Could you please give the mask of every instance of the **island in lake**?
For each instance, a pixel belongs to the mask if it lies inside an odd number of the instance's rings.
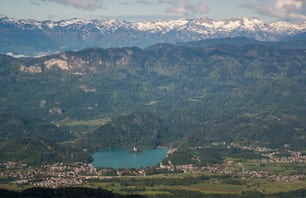
[[[138,148],[134,146],[130,151],[132,153],[142,153],[143,151]]]

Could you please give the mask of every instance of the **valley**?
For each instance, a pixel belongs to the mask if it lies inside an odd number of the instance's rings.
[[[89,164],[79,163],[64,163],[46,164],[36,168],[32,168],[25,164],[9,162],[0,164],[0,186],[10,189],[26,189],[31,187],[39,187],[56,188],[77,186],[81,187],[98,188],[102,188],[120,194],[127,195],[136,194],[151,197],[177,197],[177,193],[188,194],[197,194],[197,196],[205,195],[226,197],[230,195],[243,197],[254,196],[260,196],[264,194],[268,197],[278,193],[285,193],[289,196],[290,192],[299,191],[302,193],[305,185],[305,170],[306,156],[298,152],[288,151],[287,158],[274,149],[247,146],[243,146],[233,143],[228,144],[224,143],[214,143],[209,146],[190,148],[194,153],[208,148],[219,149],[225,146],[230,150],[229,147],[243,149],[237,153],[242,153],[247,150],[258,153],[262,156],[255,159],[246,159],[242,157],[227,157],[224,161],[217,164],[213,164],[201,165],[197,163],[186,164],[182,161],[176,161],[170,157],[176,153],[170,154],[164,162],[157,166],[137,169],[122,169],[96,168]],[[172,159],[171,165],[165,165]]]
[[[278,197],[283,193],[287,196],[291,193],[301,195],[305,194],[305,128],[306,109],[305,49],[293,43],[288,49],[282,42],[268,43],[239,37],[222,40],[193,42],[176,45],[166,43],[153,45],[143,49],[136,47],[110,48],[89,48],[79,51],[69,51],[48,56],[15,58],[7,55],[0,55],[0,152],[0,187],[12,190],[26,190],[34,187],[59,188],[82,187],[93,190],[102,188],[123,195],[137,195],[150,197],[175,197],[187,195],[198,197],[203,196]],[[92,167],[93,153],[102,149],[133,148],[134,146],[142,150],[155,148],[166,147],[172,151],[164,160],[154,166],[136,169],[130,168],[113,169],[102,167]]]

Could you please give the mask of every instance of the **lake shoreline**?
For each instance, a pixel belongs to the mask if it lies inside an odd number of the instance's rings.
[[[140,150],[143,152],[131,152],[131,149],[121,148],[110,148],[106,149],[101,149],[92,155],[93,159],[94,159],[91,163],[94,167],[99,168],[113,168],[117,169],[122,168],[135,168],[137,169],[146,167],[150,167],[158,165],[162,160],[166,158],[169,149],[167,148],[142,149]]]

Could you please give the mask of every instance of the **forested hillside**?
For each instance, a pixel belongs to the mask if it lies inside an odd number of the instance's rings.
[[[88,129],[92,139],[100,139],[115,131],[114,135],[124,134],[129,131],[139,135],[147,134],[150,139],[140,139],[148,146],[155,146],[167,144],[198,145],[214,141],[238,141],[244,143],[253,143],[275,147],[283,147],[286,143],[295,148],[305,147],[306,87],[306,58],[304,49],[285,49],[276,45],[258,43],[244,38],[244,44],[237,45],[229,43],[225,45],[217,44],[208,46],[202,43],[181,45],[159,44],[143,49],[137,48],[113,48],[107,49],[93,48],[75,52],[69,52],[38,58],[14,58],[4,55],[0,56],[0,83],[2,88],[0,92],[0,111],[7,113],[15,112],[21,115],[26,115],[60,123],[66,121],[87,121],[102,118],[107,118],[115,121],[100,127],[96,126]],[[131,118],[141,112],[149,112],[150,120],[144,120],[143,125],[133,125],[133,122],[126,122],[125,116],[130,114]],[[101,146],[118,146],[123,145],[123,141],[115,142],[111,139],[103,138],[105,142]],[[136,138],[131,136],[127,138]]]

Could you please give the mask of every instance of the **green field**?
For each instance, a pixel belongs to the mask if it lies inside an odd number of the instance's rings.
[[[106,117],[107,118],[101,118],[90,120],[73,120],[65,119],[54,123],[57,125],[63,127],[71,127],[88,126],[100,126],[104,125],[109,122],[111,121],[111,119]]]
[[[278,181],[273,181],[268,179],[240,178],[234,178],[242,182],[239,184],[226,184],[224,178],[220,177],[214,177],[208,180],[203,181],[198,177],[194,176],[193,180],[191,180],[191,175],[183,177],[181,174],[170,174],[166,177],[161,175],[157,176],[133,177],[117,177],[110,181],[97,180],[89,182],[89,183],[86,187],[107,189],[116,193],[125,194],[138,194],[146,196],[171,195],[175,192],[183,191],[192,193],[195,192],[207,195],[241,195],[247,193],[256,192],[266,194],[289,192],[306,189],[306,181],[305,179],[292,182]]]

